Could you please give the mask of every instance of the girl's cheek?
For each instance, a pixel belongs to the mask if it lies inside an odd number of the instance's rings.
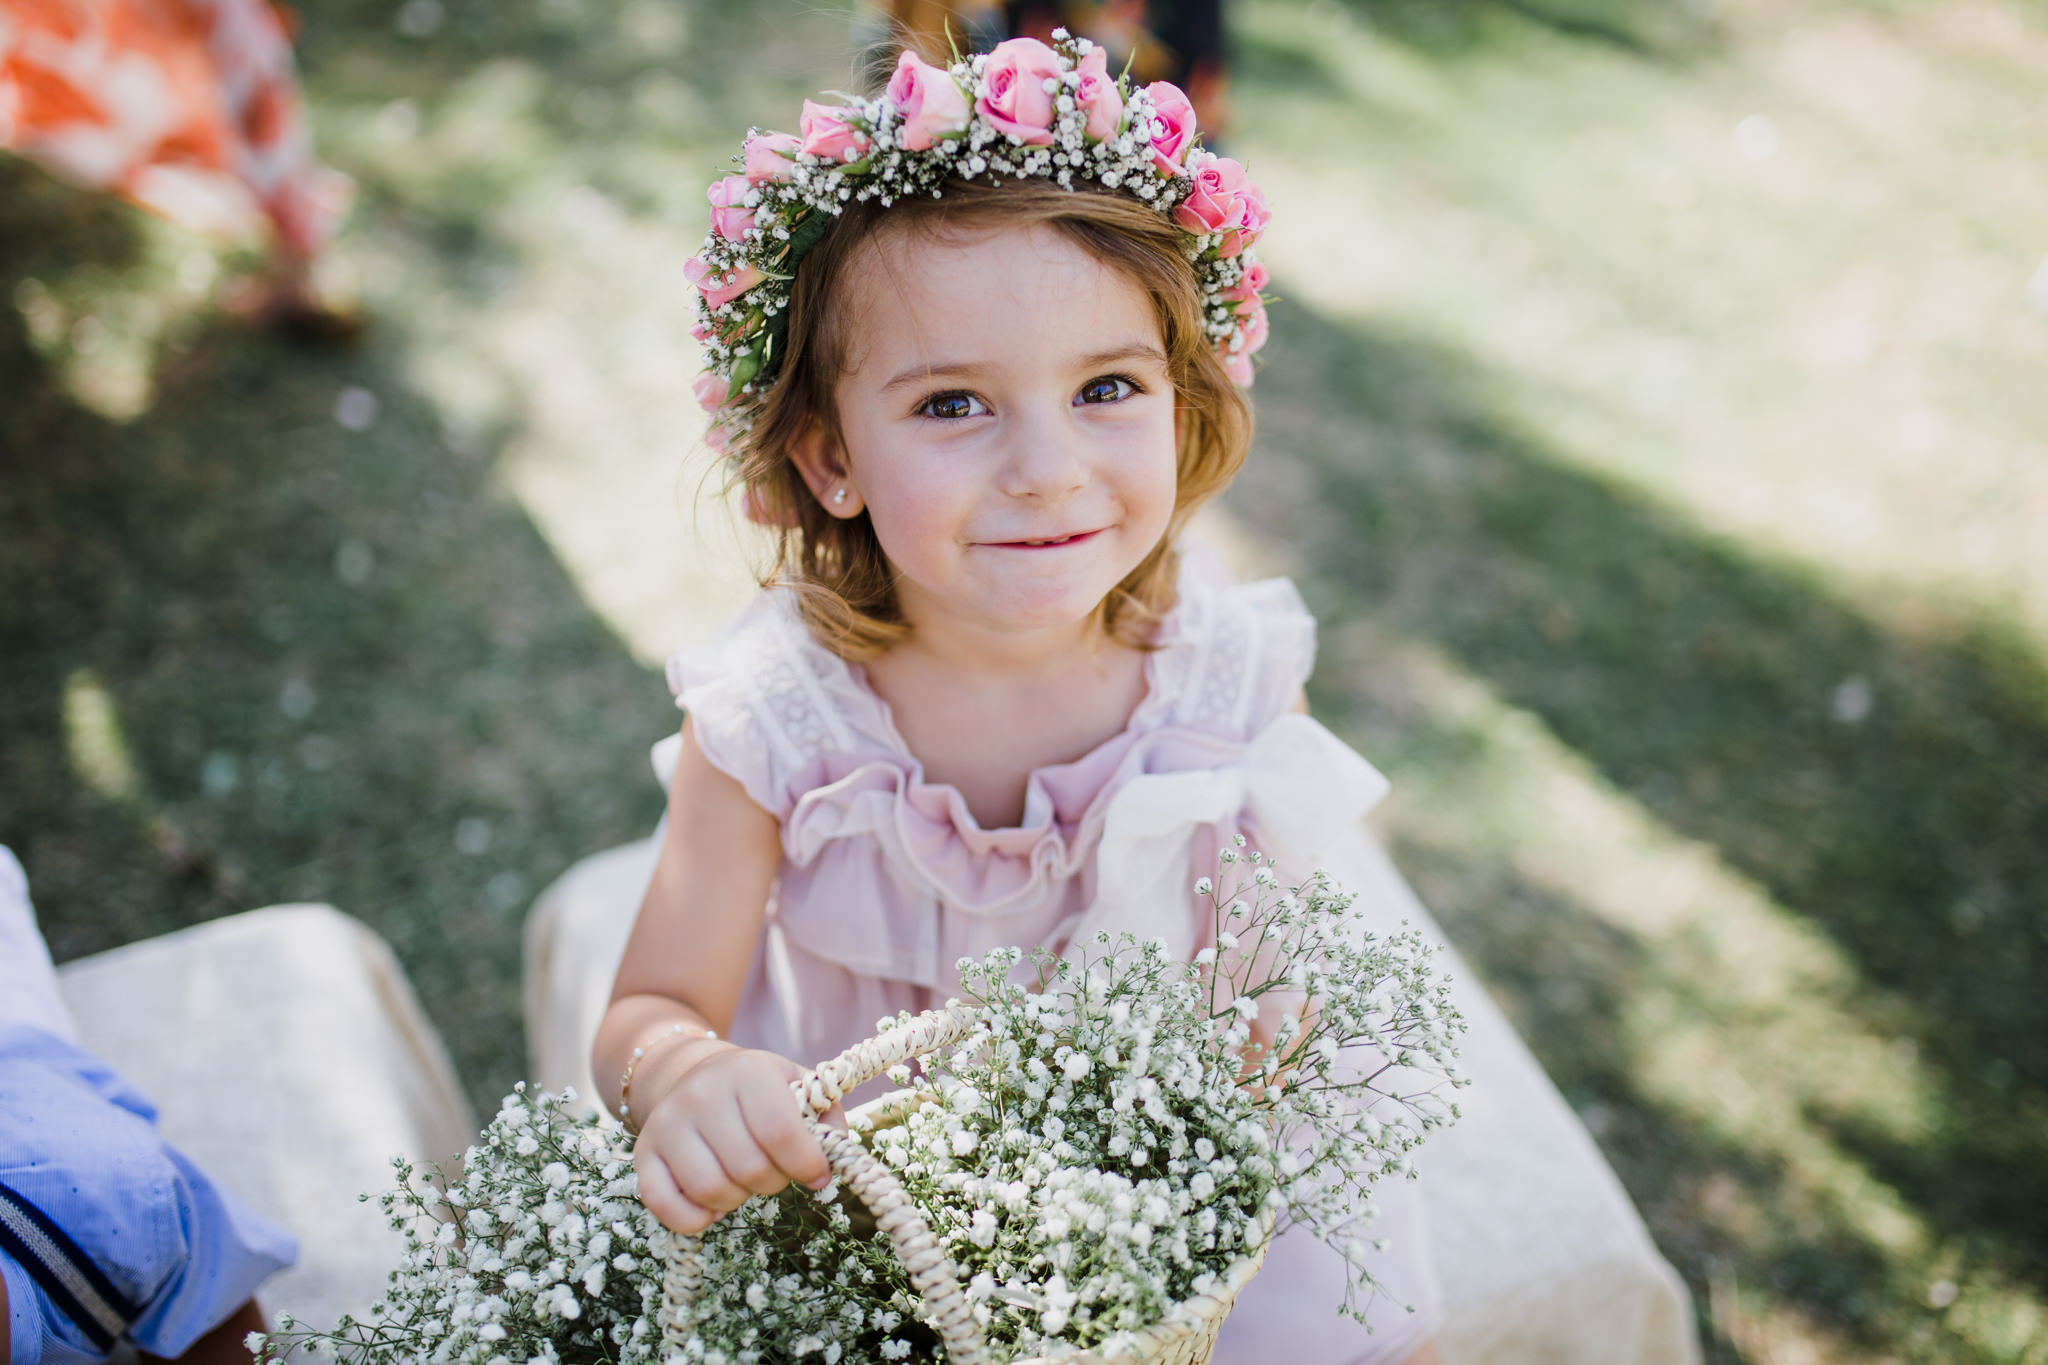
[[[1177,499],[1179,467],[1178,451],[1174,425],[1169,421],[1150,434],[1144,457],[1136,463],[1133,478],[1136,497],[1153,507],[1162,524],[1170,517],[1172,508]]]
[[[893,559],[910,557],[955,539],[962,519],[957,473],[934,464],[892,470],[870,498],[870,507],[878,536]]]

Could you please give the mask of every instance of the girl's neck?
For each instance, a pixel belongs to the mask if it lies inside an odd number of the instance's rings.
[[[1143,653],[1108,638],[1092,620],[1050,631],[992,632],[958,624],[934,626],[929,619],[913,619],[913,637],[866,664],[866,681],[890,708],[902,742],[922,766],[926,781],[955,788],[982,829],[1012,828],[1022,821],[1031,773],[1082,758],[1126,729],[1148,686]]]
[[[965,683],[998,684],[1008,681],[1028,681],[1055,675],[1080,664],[1098,662],[1106,644],[1111,643],[1101,627],[1099,612],[1077,622],[1031,630],[999,630],[948,614],[933,605],[904,603],[904,612],[911,629],[910,638],[888,652],[902,665],[954,675]]]

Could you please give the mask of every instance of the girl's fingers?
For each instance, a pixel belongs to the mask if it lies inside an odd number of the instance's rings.
[[[721,1160],[719,1152],[726,1139],[711,1124],[700,1122],[697,1126],[685,1129],[664,1141],[662,1155],[667,1162],[683,1195],[699,1206],[717,1215],[731,1211],[760,1191],[737,1181]],[[726,1126],[737,1129],[744,1138],[744,1129],[735,1112]]]
[[[772,1195],[785,1187],[789,1179],[752,1131],[741,1109],[739,1096],[698,1115],[696,1130],[726,1182],[738,1192],[738,1197],[729,1207],[735,1207],[751,1194]],[[696,1193],[686,1185],[686,1192]]]
[[[754,1142],[769,1158],[781,1178],[812,1188],[820,1188],[831,1181],[832,1173],[821,1146],[802,1119],[800,1111],[786,1087],[742,1090],[738,1096],[741,1115]]]
[[[636,1144],[633,1159],[638,1181],[638,1197],[663,1225],[675,1232],[694,1236],[708,1228],[718,1215],[694,1202],[681,1191],[669,1166],[651,1146]]]

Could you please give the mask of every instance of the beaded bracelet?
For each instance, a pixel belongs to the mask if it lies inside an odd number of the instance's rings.
[[[689,1025],[680,1021],[673,1024],[666,1034],[659,1035],[633,1048],[621,1078],[620,1099],[617,1114],[622,1123],[634,1131],[630,1118],[629,1097],[630,1087],[636,1067],[648,1050],[668,1039],[688,1032]],[[715,1040],[719,1036],[716,1030],[708,1029],[695,1036]]]

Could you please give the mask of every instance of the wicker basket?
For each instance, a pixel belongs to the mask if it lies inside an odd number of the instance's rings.
[[[807,1121],[839,1179],[871,1212],[927,1305],[951,1365],[990,1365],[993,1361],[955,1269],[893,1173],[850,1132],[825,1126],[818,1120],[850,1090],[883,1075],[891,1067],[961,1042],[980,1026],[980,1010],[964,1005],[921,1015],[853,1047],[792,1083]],[[1215,1289],[1185,1301],[1172,1320],[1141,1331],[1114,1352],[1081,1351],[1015,1360],[1016,1365],[1206,1365],[1232,1303],[1263,1262],[1272,1227],[1258,1249],[1232,1263]],[[694,1326],[693,1305],[703,1276],[700,1239],[675,1236],[671,1246],[659,1319],[670,1356],[684,1348]],[[915,1096],[897,1091],[855,1109],[852,1120],[886,1123],[901,1116]]]

